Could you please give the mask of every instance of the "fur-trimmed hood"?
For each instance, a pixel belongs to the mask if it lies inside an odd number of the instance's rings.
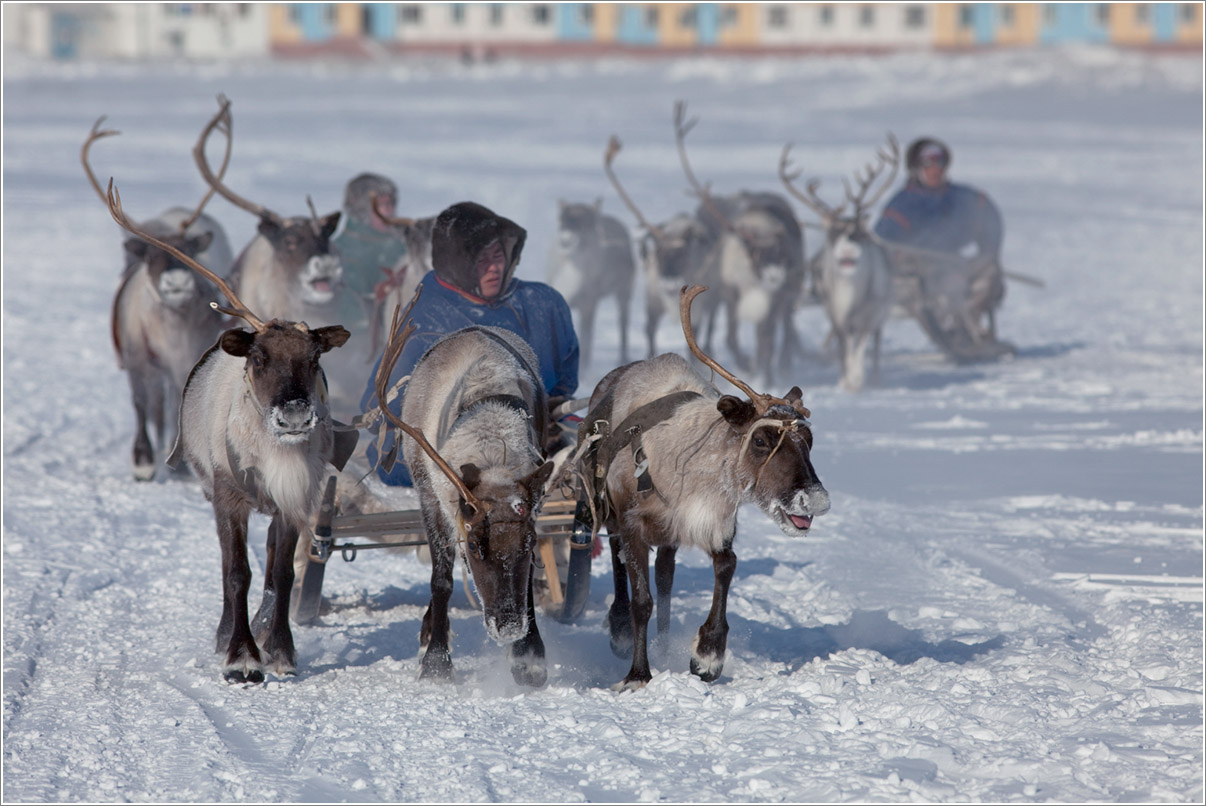
[[[511,290],[513,278],[526,238],[526,230],[514,222],[496,214],[484,206],[471,202],[462,202],[451,206],[440,213],[435,222],[432,234],[432,263],[435,274],[439,279],[473,295],[480,296],[475,267],[476,259],[480,252],[497,240],[501,243],[506,257],[502,287],[498,299],[505,297]]]

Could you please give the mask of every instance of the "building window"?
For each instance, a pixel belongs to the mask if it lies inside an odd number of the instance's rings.
[[[1095,18],[1097,23],[1102,26],[1108,26],[1109,22],[1110,10],[1109,4],[1101,3],[1096,5],[1095,14]]]
[[[1053,26],[1057,20],[1057,7],[1053,4],[1044,4],[1043,17],[1044,23],[1048,26]]]
[[[490,24],[495,27],[501,26],[503,21],[503,5],[498,3],[494,3],[490,5],[490,12],[489,16]]]
[[[246,18],[250,14],[250,10],[251,4],[247,3],[237,3],[237,10],[238,16],[242,18]]]
[[[453,24],[458,26],[463,25],[465,18],[465,3],[453,3],[450,8],[450,19]]]
[[[959,8],[958,24],[961,29],[969,29],[973,27],[974,23],[974,8],[968,4],[961,4]]]
[[[589,26],[593,24],[594,18],[594,4],[581,4],[577,6],[577,12],[579,21],[582,25]]]
[[[289,5],[289,12],[288,14],[290,22],[296,25],[300,25],[302,21],[302,5],[294,3]]]
[[[914,5],[906,7],[904,16],[905,26],[908,28],[920,28],[924,26],[926,21],[926,12],[924,7]]]
[[[1136,24],[1143,25],[1149,24],[1150,20],[1150,6],[1142,3],[1137,3],[1134,7],[1134,16]]]
[[[772,28],[783,28],[787,27],[788,21],[788,9],[783,6],[773,6],[768,9],[767,20],[768,26]]]
[[[696,17],[697,13],[694,5],[691,5],[679,13],[678,21],[680,28],[688,29],[692,29],[696,27]]]
[[[532,7],[532,20],[537,25],[544,26],[549,24],[551,16],[550,10],[548,4],[537,4]]]
[[[725,6],[721,13],[720,22],[720,26],[726,28],[735,26],[737,23],[737,10],[731,6]]]
[[[875,20],[875,12],[874,8],[868,5],[862,5],[859,11],[859,23],[860,27],[867,28],[874,26]]]
[[[649,28],[657,28],[659,20],[658,8],[649,8],[645,10],[645,25]]]
[[[336,6],[333,4],[323,4],[323,17],[325,22],[329,25],[334,25],[336,21],[337,15]]]
[[[832,27],[835,19],[834,9],[832,5],[822,5],[818,11],[818,22],[821,27]]]
[[[399,7],[399,19],[401,23],[408,24],[419,24],[422,19],[422,10],[421,6],[414,4],[405,4]]]
[[[999,12],[999,19],[1002,26],[1007,27],[1013,27],[1015,17],[1013,4],[1000,5]]]
[[[1196,8],[1197,4],[1189,3],[1181,3],[1179,9],[1180,21],[1184,24],[1190,24],[1196,22]]]

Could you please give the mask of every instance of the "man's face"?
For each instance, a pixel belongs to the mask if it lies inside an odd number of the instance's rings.
[[[501,243],[496,240],[482,250],[477,259],[476,264],[479,294],[482,298],[491,299],[495,297],[500,293],[502,286],[505,261],[505,254]]]
[[[938,188],[945,182],[946,164],[939,161],[930,161],[923,164],[919,172],[919,178],[923,185],[932,188]]]
[[[370,205],[370,223],[373,228],[379,231],[386,231],[390,228],[385,220],[378,214],[377,209],[384,215],[391,218],[396,216],[396,203],[395,199],[389,196],[380,195],[375,197],[375,208]]]

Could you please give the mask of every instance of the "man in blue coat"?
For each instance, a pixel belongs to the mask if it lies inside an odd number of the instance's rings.
[[[952,156],[946,144],[929,136],[916,139],[906,151],[907,184],[888,201],[875,227],[875,234],[887,242],[897,276],[913,279],[914,287],[898,284],[902,304],[915,316],[930,337],[955,358],[972,360],[998,356],[1013,349],[996,338],[994,312],[1002,303],[1005,291],[1000,261],[1003,226],[999,211],[988,196],[974,187],[950,182],[946,177]]]
[[[527,340],[539,362],[540,375],[550,398],[572,396],[578,385],[579,348],[568,304],[558,292],[544,283],[517,280],[514,275],[526,237],[524,228],[478,204],[463,201],[444,210],[437,218],[432,233],[432,270],[422,280],[422,291],[409,317],[416,327],[399,358],[388,382],[390,386],[411,372],[421,356],[442,336],[472,325],[501,327]],[[388,485],[412,486],[408,470],[399,458],[389,473],[378,466],[378,475]],[[377,404],[374,381],[382,356],[378,356],[360,406],[365,411]],[[366,449],[369,463],[376,466],[379,458],[374,440]],[[392,410],[400,414],[402,394],[390,405]],[[391,436],[382,447],[387,453],[393,445]]]

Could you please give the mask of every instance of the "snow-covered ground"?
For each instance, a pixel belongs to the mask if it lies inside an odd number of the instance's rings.
[[[1201,59],[1088,50],[874,58],[346,68],[5,65],[3,88],[3,794],[5,801],[1201,801],[1203,797],[1203,94]],[[249,689],[221,684],[212,638],[220,611],[219,553],[210,508],[191,479],[135,484],[128,467],[133,415],[108,339],[109,306],[119,271],[119,233],[83,178],[77,150],[99,114],[124,134],[92,149],[98,174],[114,176],[135,218],[198,197],[202,186],[188,152],[221,91],[233,99],[236,139],[228,184],[282,213],[338,209],[345,180],[365,169],[391,174],[402,188],[399,213],[427,216],[460,199],[478,200],[530,229],[521,276],[543,280],[558,199],[593,201],[630,222],[600,167],[609,134],[625,141],[616,169],[652,221],[688,207],[669,125],[672,101],[682,98],[701,119],[690,139],[695,171],[719,190],[774,189],[781,145],[792,140],[796,162],[834,192],[892,130],[902,142],[935,133],[954,147],[953,177],[988,189],[1005,213],[1007,267],[1045,279],[1046,289],[1011,284],[998,327],[1018,348],[1016,359],[968,367],[946,363],[909,320],[889,324],[882,381],[857,396],[837,390],[835,365],[801,359],[795,376],[813,413],[816,466],[834,501],[807,541],[785,538],[753,507],[741,512],[725,673],[710,686],[688,674],[688,646],[711,600],[711,566],[702,554],[681,554],[669,640],[652,647],[653,683],[635,694],[610,691],[628,665],[611,654],[602,625],[611,582],[609,562],[596,561],[589,608],[577,626],[541,619],[551,667],[546,689],[517,688],[457,579],[453,686],[417,682],[417,638],[430,572],[414,555],[368,554],[326,570],[330,609],[318,625],[297,628],[299,674]],[[583,392],[619,360],[614,312],[604,307],[596,366],[583,369]],[[209,206],[238,248],[252,236],[253,218],[219,199]],[[806,307],[796,320],[811,350],[826,336],[822,312]],[[253,566],[259,586],[264,519],[256,517]],[[676,322],[663,321],[661,344],[682,345]],[[641,346],[639,303],[631,339]]]

